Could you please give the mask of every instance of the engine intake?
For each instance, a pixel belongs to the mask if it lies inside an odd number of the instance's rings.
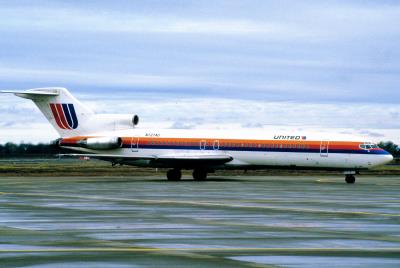
[[[138,115],[134,115],[132,119],[133,126],[136,126],[139,122],[139,116]]]
[[[107,150],[121,148],[123,144],[122,138],[118,137],[99,137],[97,138],[90,138],[84,139],[78,142],[78,145],[83,147],[86,148],[96,150]]]

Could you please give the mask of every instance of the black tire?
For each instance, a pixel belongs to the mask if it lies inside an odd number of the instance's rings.
[[[356,179],[354,175],[346,175],[345,178],[346,183],[350,184],[354,184]]]
[[[182,174],[180,170],[178,169],[172,169],[167,172],[167,177],[168,181],[180,181],[182,176]]]
[[[197,181],[202,181],[206,180],[207,176],[207,171],[202,169],[195,169],[193,172],[193,179]]]

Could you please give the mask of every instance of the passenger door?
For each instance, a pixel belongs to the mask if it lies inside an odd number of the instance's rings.
[[[205,140],[201,140],[200,143],[200,150],[205,150],[207,145],[207,141]]]
[[[139,146],[139,137],[132,137],[131,140],[131,151],[134,152],[138,152]]]
[[[320,156],[323,157],[328,157],[329,149],[329,140],[322,140],[320,144]]]
[[[214,140],[213,145],[213,149],[215,150],[219,150],[219,140]]]

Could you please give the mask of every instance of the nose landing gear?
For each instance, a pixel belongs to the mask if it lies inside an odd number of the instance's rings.
[[[354,175],[352,174],[347,174],[346,173],[345,178],[346,183],[350,184],[354,184],[356,179]]]

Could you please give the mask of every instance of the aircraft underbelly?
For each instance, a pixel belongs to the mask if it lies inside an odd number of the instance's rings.
[[[121,151],[115,153],[136,157],[148,157],[166,154],[209,154],[216,153],[232,156],[233,160],[223,164],[227,167],[244,167],[248,166],[267,167],[271,166],[317,168],[359,169],[368,168],[374,163],[371,155],[355,155],[339,153],[330,153],[326,156],[319,153],[277,152],[257,152],[235,151],[209,150],[204,151],[198,150],[180,150],[140,149],[136,151],[133,151],[129,149],[120,149]],[[139,166],[157,166],[154,162],[146,160],[144,161],[133,160],[131,161],[123,161],[127,164]]]

